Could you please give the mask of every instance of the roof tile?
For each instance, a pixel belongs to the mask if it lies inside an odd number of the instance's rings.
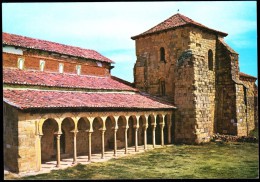
[[[45,108],[58,108],[56,107],[65,108],[112,108],[116,108],[139,109],[172,109],[176,108],[173,105],[162,102],[156,101],[150,98],[137,93],[108,93],[86,92],[78,92],[74,91],[70,92],[54,91],[27,90],[18,90],[4,89],[3,91],[4,101],[9,104],[22,110],[26,109]]]
[[[239,72],[239,76],[242,77],[243,77],[254,79],[258,79],[256,77],[243,73],[244,72]]]
[[[171,29],[178,27],[184,26],[187,25],[194,25],[198,27],[202,28],[215,32],[224,36],[228,35],[226,34],[228,33],[221,32],[207,27],[185,16],[178,13],[174,15],[162,22],[150,29],[138,35],[131,37],[134,40],[140,37],[145,36],[151,34],[157,33]]]
[[[3,31],[2,36],[2,43],[5,45],[16,46],[26,48],[36,49],[58,53],[68,55],[90,59],[97,60],[103,62],[113,63],[113,61],[105,57],[96,51],[73,46],[66,45],[53,42],[49,41],[42,40],[13,34],[5,33]]]
[[[31,71],[9,68],[3,68],[3,83],[16,84],[22,85],[45,86],[55,87],[72,88],[98,89],[115,90],[134,91],[138,90],[118,81],[110,77],[100,77],[96,76],[82,75],[62,73],[42,72],[43,71],[29,70]]]

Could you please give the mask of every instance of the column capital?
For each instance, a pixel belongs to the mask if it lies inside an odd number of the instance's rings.
[[[78,122],[78,120],[82,117],[76,116],[72,117],[71,117],[74,121]]]
[[[93,133],[93,130],[85,130],[85,132],[89,133]]]
[[[79,130],[74,130],[76,129],[72,130],[69,132],[74,133],[75,133],[75,134],[79,132]]]
[[[118,127],[113,127],[110,129],[117,131],[118,129]]]
[[[63,133],[57,131],[57,132],[54,133],[54,135],[59,136]]]
[[[107,130],[103,128],[100,128],[99,131],[101,131],[103,133]]]
[[[165,123],[160,123],[160,126],[163,128],[165,125]]]
[[[37,134],[34,136],[38,137],[42,137],[44,135],[42,134]]]

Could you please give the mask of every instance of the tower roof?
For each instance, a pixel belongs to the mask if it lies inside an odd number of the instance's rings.
[[[210,31],[214,33],[216,33],[223,36],[227,36],[229,34],[222,32],[218,31],[205,26],[185,16],[178,13],[174,15],[162,22],[150,29],[138,35],[132,37],[130,38],[134,40],[138,38],[153,34],[163,32],[168,30],[173,29],[184,26],[190,25]]]

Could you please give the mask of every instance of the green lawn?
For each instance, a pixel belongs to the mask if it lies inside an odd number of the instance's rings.
[[[259,167],[258,144],[248,143],[208,143],[210,144],[198,145],[175,145],[151,150],[147,152],[115,159],[111,159],[110,161],[99,163],[92,163],[88,165],[80,165],[63,170],[52,171],[51,173],[25,177],[20,179],[152,179],[163,179],[210,178],[259,178]]]

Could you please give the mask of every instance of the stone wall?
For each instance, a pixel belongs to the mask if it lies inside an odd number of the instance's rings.
[[[244,87],[246,93],[243,93],[244,99],[243,97],[245,108],[245,120],[244,124],[246,127],[246,131],[244,131],[244,129],[241,131],[240,131],[239,135],[247,136],[250,132],[251,131],[255,129],[255,98],[255,79],[243,78],[240,77],[240,79],[246,87],[245,89]],[[247,95],[244,95],[245,94]]]
[[[237,135],[240,136],[247,136],[248,134],[248,129],[247,114],[247,110],[245,94],[246,90],[245,86],[241,84],[236,84],[236,105],[237,123]]]
[[[255,128],[258,129],[258,123],[259,125],[258,120],[258,88],[255,83],[254,88],[254,116],[255,124]]]
[[[175,104],[178,108],[175,114],[175,140],[173,140],[177,143],[182,142],[187,143],[191,143],[195,141],[196,135],[195,127],[196,121],[195,99],[193,93],[195,89],[197,89],[195,85],[194,84],[194,71],[193,66],[195,63],[195,59],[192,58],[192,54],[187,52],[183,54],[187,54],[184,58],[183,60],[179,59],[177,69],[176,67],[175,74],[175,96],[174,94],[175,100]]]
[[[18,113],[16,109],[5,103],[3,103],[3,140],[4,160],[4,165],[11,171],[18,171],[18,124]]]
[[[228,134],[242,136],[247,136],[251,130],[255,129],[255,90],[254,85],[255,79],[244,78],[239,76],[239,67],[238,54],[233,50],[220,38],[217,44],[217,54],[216,87],[216,96],[217,100],[216,115],[217,115],[216,120],[216,132],[223,134]]]
[[[19,55],[8,53],[3,53],[3,67],[12,67],[17,68],[18,57],[19,58],[24,58],[25,62],[24,63],[24,69],[27,70],[31,69],[36,70],[40,70],[40,60],[44,60],[45,62],[44,71],[59,72],[59,63],[63,63],[64,65],[64,73],[72,73],[76,74],[76,65],[81,65],[81,74],[84,75],[89,75],[108,76],[109,74],[109,64],[107,63],[102,63],[102,67],[98,67],[96,62],[94,61],[78,58],[79,59],[65,58],[58,56],[53,56],[48,54],[44,52],[40,52],[31,50],[31,51],[26,52],[25,51],[23,55]]]
[[[36,167],[37,162],[36,149],[37,148],[36,143],[36,125],[35,120],[30,117],[30,115],[26,114],[23,113],[19,111],[18,114],[18,162],[19,172],[30,171],[34,171]]]
[[[215,129],[216,133],[225,134],[230,134],[237,135],[237,108],[236,110],[237,102],[236,104],[237,95],[236,90],[237,92],[236,82],[233,80],[237,80],[238,76],[238,56],[234,51],[230,52],[229,48],[223,41],[220,37],[217,42],[216,51],[216,90],[216,104],[215,113],[216,117],[215,122]]]
[[[160,81],[165,81],[165,94],[167,99],[171,101],[174,99],[173,97],[175,89],[174,86],[174,69],[176,66],[176,61],[183,51],[188,49],[189,35],[189,30],[188,26],[183,28],[180,28],[173,31],[162,32],[162,33],[144,37],[142,38],[136,39],[136,52],[137,60],[134,69],[134,79],[136,87],[153,95],[162,96],[161,89]],[[160,60],[160,48],[164,47],[165,53],[165,60],[163,61]]]
[[[215,35],[201,30],[196,28],[191,27],[190,34],[190,42],[189,46],[193,53],[194,65],[193,64],[194,74],[194,83],[195,89],[193,90],[195,109],[196,115],[195,113],[196,123],[195,127],[196,137],[195,143],[207,142],[210,140],[210,136],[214,133],[215,107],[215,78],[216,46],[216,37]],[[213,53],[209,56],[209,52]],[[211,62],[211,67],[210,64],[210,60]]]

